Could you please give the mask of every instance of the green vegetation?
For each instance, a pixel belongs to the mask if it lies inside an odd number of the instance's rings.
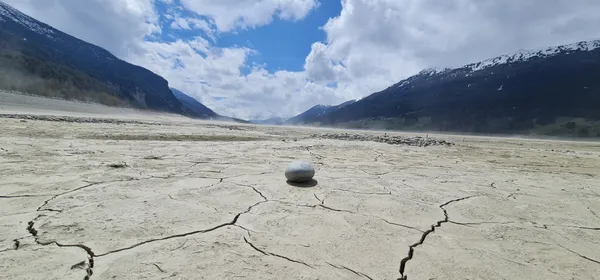
[[[588,120],[581,118],[558,118],[554,123],[545,125],[538,125],[533,129],[531,131],[532,134],[540,135],[563,136],[586,137],[600,137],[600,121]]]
[[[114,95],[115,91],[105,84],[82,73],[62,65],[55,64],[24,55],[20,53],[3,50],[0,53],[0,89],[18,91],[41,96],[71,100],[98,103],[110,106],[117,106],[130,107],[127,102]]]

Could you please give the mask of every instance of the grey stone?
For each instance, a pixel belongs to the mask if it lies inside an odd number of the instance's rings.
[[[300,161],[295,161],[289,164],[285,171],[285,175],[289,182],[308,182],[312,180],[315,174],[315,170],[310,162],[299,160]]]

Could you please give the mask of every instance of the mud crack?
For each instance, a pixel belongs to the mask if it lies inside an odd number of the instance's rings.
[[[263,192],[261,192],[253,186],[249,185],[242,184],[238,183],[234,183],[237,185],[243,187],[245,187],[253,189],[253,191],[257,193],[258,195],[262,197],[265,202],[268,201],[269,201],[266,196],[261,193]]]
[[[78,191],[79,190],[83,189],[96,185],[103,183],[101,182],[93,182],[81,187],[76,188],[62,193],[56,195],[52,197],[45,201],[44,202],[43,204],[36,209],[36,211],[42,211],[46,209],[41,209],[45,206],[51,201],[61,196]],[[61,211],[57,210],[55,211],[59,212]]]
[[[587,227],[579,226],[561,225],[556,225],[544,224],[543,226],[544,228],[553,227],[559,227],[572,228],[576,229],[587,230],[600,231],[600,227]]]
[[[582,258],[595,263],[600,264],[600,261],[590,258],[574,251],[559,244],[557,244],[557,245],[570,252]]]
[[[473,226],[491,224],[506,225],[510,224],[514,224],[517,222],[506,221],[508,222],[458,222],[449,220],[448,222],[454,224],[464,226]]]
[[[390,171],[377,173],[377,172],[374,173],[368,172],[362,169],[359,169],[359,171],[363,172],[369,175],[376,176],[380,177],[388,174],[391,173]],[[401,168],[404,169],[406,168]]]
[[[444,219],[437,222],[431,226],[431,228],[423,233],[419,241],[409,246],[409,251],[407,257],[401,260],[400,267],[399,271],[401,276],[398,280],[407,280],[408,278],[405,273],[406,263],[412,259],[414,254],[415,248],[423,244],[426,240],[427,236],[436,231],[434,229],[441,227],[442,224],[449,222],[449,217],[447,211],[444,207],[445,207],[453,203],[476,197],[477,196],[468,196],[466,197],[460,198],[448,201],[444,203],[439,206],[442,210],[444,215]]]
[[[165,273],[167,272],[161,268],[158,264],[154,263],[152,263],[153,266],[157,268],[160,272]]]
[[[262,193],[255,188],[251,186],[244,185],[238,184],[238,185],[251,188],[258,194],[263,198],[263,201],[258,202],[250,206],[244,211],[237,214],[235,216],[231,222],[221,224],[211,228],[199,230],[158,238],[149,239],[132,245],[127,247],[122,248],[106,252],[106,253],[95,255],[98,257],[102,257],[111,254],[133,249],[140,246],[151,243],[156,242],[168,240],[176,238],[184,237],[197,234],[205,233],[217,230],[224,227],[231,226],[236,226],[237,222],[241,215],[249,213],[253,208],[261,204],[265,203],[269,201]],[[219,181],[222,182],[223,178]]]
[[[88,261],[87,265],[83,262],[73,265],[70,269],[84,269],[87,274],[84,278],[84,280],[89,280],[93,274],[94,260],[95,254],[92,249],[84,245],[80,244],[62,244],[56,241],[48,242],[43,242],[39,241],[38,236],[38,232],[34,227],[36,219],[42,216],[42,214],[33,220],[28,222],[27,231],[34,237],[34,241],[39,245],[46,246],[54,244],[55,245],[62,248],[65,247],[76,247],[86,251],[88,257]]]
[[[79,263],[71,267],[71,269],[84,269],[87,273],[83,280],[89,280],[93,274],[94,260],[95,254],[92,249],[84,245],[80,244],[62,244],[57,241],[47,242],[41,242],[38,237],[38,232],[35,226],[35,222],[40,218],[44,216],[44,214],[40,214],[35,218],[31,221],[29,221],[26,229],[34,238],[35,243],[39,245],[46,246],[54,244],[59,247],[77,247],[87,252],[88,258],[88,262],[86,266],[85,261],[83,266]],[[88,182],[88,184],[74,189],[69,190],[59,194],[57,194],[46,200],[35,210],[38,212],[48,211],[60,213],[63,210],[49,209],[43,209],[48,203],[57,198],[86,188],[105,183],[106,182]],[[15,240],[15,249],[18,249],[19,245],[18,240]]]
[[[347,192],[356,194],[367,195],[392,195],[392,193],[391,191],[383,192],[364,192],[356,191],[341,189],[333,189],[333,191]]]
[[[377,219],[382,221],[388,224],[405,228],[421,232],[425,232],[424,231],[415,227],[410,226],[402,224],[391,222],[384,218],[378,216],[359,213],[352,211],[343,209],[339,209],[335,208],[322,204],[319,204],[315,205],[295,205],[299,207],[316,208],[322,208],[330,211],[337,212],[347,213],[355,215],[363,216],[364,217]],[[280,201],[276,201],[276,202],[285,203],[285,202]]]
[[[49,195],[37,195],[29,194],[25,194],[23,195],[0,195],[0,198],[8,199],[15,198],[22,198],[39,197],[44,197]]]
[[[314,197],[319,201],[319,203],[323,205],[325,202],[325,198],[322,199],[318,197],[316,193],[313,193]]]
[[[335,268],[340,269],[341,269],[349,271],[358,276],[364,277],[368,279],[373,280],[373,278],[361,272],[356,271],[345,266],[341,265],[335,265],[331,263],[327,262],[327,264]]]
[[[228,226],[235,226],[240,216],[244,214],[248,213],[255,207],[263,203],[267,202],[266,200],[257,203],[251,206],[246,210],[237,214],[236,215],[231,222],[221,224],[208,229],[203,229],[174,235],[166,236],[167,237],[149,239],[126,247],[114,250],[109,251],[105,253],[96,255],[97,257],[101,257],[120,252],[133,249],[140,246],[151,243],[161,241],[169,240],[171,239],[184,237],[192,235],[210,232]]]
[[[591,209],[589,208],[591,207],[587,207],[587,208],[592,214],[593,215],[598,218],[600,219],[600,215],[599,217],[597,213],[596,213]]]
[[[315,268],[310,265],[302,261],[295,260],[285,256],[269,252],[260,249],[253,244],[244,236],[243,238],[246,244],[248,244],[250,247],[264,255],[276,257],[295,263],[301,264],[310,268]]]

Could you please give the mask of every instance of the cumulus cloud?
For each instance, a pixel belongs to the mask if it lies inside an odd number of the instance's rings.
[[[231,31],[240,28],[251,28],[267,24],[271,22],[274,16],[288,20],[295,20],[303,18],[314,8],[318,6],[318,0],[181,0],[182,5],[189,10],[201,15],[211,17],[214,21],[219,31]]]
[[[220,32],[234,32],[269,24],[275,18],[290,20],[301,19],[320,6],[317,0],[71,0],[4,0],[10,4],[37,18],[78,37],[106,48],[128,61],[144,66],[165,77],[172,85],[195,97],[219,113],[244,118],[266,118],[278,115],[291,116],[318,104],[333,104],[362,97],[382,89],[427,67],[454,67],[522,49],[538,48],[600,38],[600,1],[590,0],[341,0],[343,8],[340,14],[331,18],[322,28],[326,35],[324,42],[314,42],[305,60],[304,70],[299,72],[279,71],[272,73],[260,65],[248,65],[248,58],[256,54],[256,50],[232,46],[224,48],[215,47],[214,40]],[[204,31],[202,35],[193,38],[177,39],[170,42],[144,40],[150,35],[166,32],[163,24],[174,28]],[[161,1],[173,5],[172,13],[166,16],[168,23],[160,23],[153,1]]]
[[[338,94],[334,89],[319,85],[309,81],[303,72],[278,71],[274,73],[270,73],[261,66],[254,66],[247,75],[242,75],[241,70],[247,63],[247,58],[255,51],[245,48],[227,48],[221,49],[211,46],[207,49],[193,47],[193,43],[180,40],[174,42],[147,42],[143,45],[145,49],[145,55],[136,58],[132,58],[132,62],[141,64],[169,80],[170,84],[187,93],[192,93],[200,102],[222,114],[251,119],[257,119],[266,118],[288,112],[297,113],[317,103],[322,104],[330,104],[343,101],[345,96]],[[176,64],[184,66],[178,68]]]
[[[199,30],[203,31],[206,37],[214,41],[216,40],[215,31],[211,25],[208,21],[204,19],[175,16],[170,15],[172,21],[169,27],[173,29],[194,30]]]

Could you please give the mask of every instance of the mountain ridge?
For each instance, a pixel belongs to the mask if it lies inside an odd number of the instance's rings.
[[[174,95],[182,104],[184,111],[199,116],[203,119],[207,119],[219,121],[225,121],[243,123],[249,123],[248,121],[231,117],[223,116],[215,112],[194,98],[175,88],[170,88]]]
[[[195,99],[186,94],[179,90],[171,87],[170,89],[173,93],[176,98],[181,102],[185,111],[190,112],[194,114],[203,118],[207,118],[208,119],[218,117],[219,115]]]

